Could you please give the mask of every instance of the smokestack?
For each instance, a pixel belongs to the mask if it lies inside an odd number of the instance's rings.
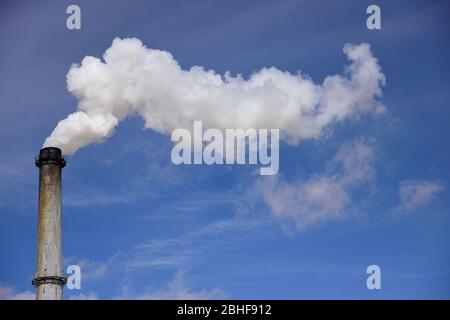
[[[37,257],[36,270],[36,274],[31,283],[35,286],[36,300],[61,300],[63,288],[67,280],[62,271],[62,239],[61,216],[61,170],[65,167],[66,163],[63,157],[60,149],[53,147],[47,147],[40,150],[39,157],[35,160],[36,165],[39,169],[39,189],[38,222]]]

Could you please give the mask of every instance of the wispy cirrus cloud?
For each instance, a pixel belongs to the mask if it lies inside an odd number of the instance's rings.
[[[432,202],[437,196],[445,187],[445,183],[441,181],[433,180],[404,180],[400,182],[398,194],[400,199],[400,204],[396,207],[395,212],[410,212],[414,210],[425,206]]]
[[[14,287],[10,285],[0,283],[0,300],[34,300],[35,298],[35,293],[27,290],[28,291],[19,291]]]
[[[79,266],[81,270],[82,280],[93,279],[99,279],[104,277],[118,258],[120,253],[116,253],[110,258],[106,261],[97,261],[84,258],[68,257],[64,258],[64,264],[68,265],[70,264]]]
[[[225,239],[229,239],[238,240],[239,238],[248,236],[253,232],[257,233],[262,232],[260,228],[269,223],[264,217],[238,215],[232,218],[220,220],[213,222],[187,232],[179,236],[171,238],[156,239],[137,245],[128,252],[121,255],[118,262],[125,270],[133,270],[151,268],[181,268],[185,267],[198,257],[214,248],[213,250],[218,250],[213,241],[208,241],[219,235]]]
[[[299,178],[289,182],[277,177],[268,177],[262,178],[255,184],[255,188],[251,192],[256,199],[267,206],[272,214],[282,222],[291,221],[301,230],[315,224],[345,217],[352,200],[351,192],[353,188],[369,181],[373,178],[375,170],[373,164],[375,153],[373,141],[360,139],[350,143],[344,144],[339,150],[333,159],[327,163],[323,171],[315,173],[304,179]]]
[[[149,300],[204,300],[225,299],[229,296],[222,290],[217,288],[207,289],[194,289],[189,287],[186,281],[186,270],[178,270],[172,280],[163,289],[155,291],[147,291],[147,292],[135,295],[130,295],[127,288],[125,291],[123,296],[117,297],[120,299]]]
[[[77,295],[70,296],[69,299],[70,300],[98,300],[99,298],[97,293],[93,292],[88,292],[90,293],[81,293]]]

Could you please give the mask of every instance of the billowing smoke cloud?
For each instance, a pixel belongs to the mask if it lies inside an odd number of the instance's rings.
[[[78,111],[59,122],[53,132],[45,141],[44,146],[55,146],[61,148],[64,154],[72,154],[82,147],[95,142],[100,142],[111,135],[118,123],[129,115],[138,114],[144,118],[146,127],[168,135],[176,128],[192,128],[194,120],[202,120],[205,128],[256,128],[278,128],[284,141],[295,144],[304,139],[319,137],[325,128],[330,124],[361,113],[382,113],[385,108],[378,100],[382,93],[380,88],[385,78],[368,44],[345,45],[343,50],[350,62],[343,75],[327,76],[321,85],[300,74],[293,74],[273,68],[264,68],[245,79],[241,76],[221,75],[198,66],[183,70],[169,52],[146,48],[139,39],[120,39],[116,38],[103,56],[103,60],[89,56],[85,57],[80,65],[73,65],[67,75],[68,90],[79,99]]]

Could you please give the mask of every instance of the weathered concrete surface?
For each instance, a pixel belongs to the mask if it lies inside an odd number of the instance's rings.
[[[39,181],[38,231],[37,248],[37,259],[36,274],[33,283],[36,287],[36,299],[49,300],[57,300],[62,299],[62,293],[65,282],[65,277],[62,271],[62,238],[61,215],[61,170],[63,166],[62,162],[54,161],[50,161],[46,158],[42,158],[42,152],[37,164],[40,170]]]

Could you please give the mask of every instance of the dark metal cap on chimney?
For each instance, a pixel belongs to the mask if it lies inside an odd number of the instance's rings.
[[[35,163],[37,167],[41,167],[42,165],[49,164],[53,164],[58,165],[62,168],[66,167],[66,162],[63,156],[62,155],[61,149],[54,147],[47,147],[40,150],[39,157],[35,159]]]

